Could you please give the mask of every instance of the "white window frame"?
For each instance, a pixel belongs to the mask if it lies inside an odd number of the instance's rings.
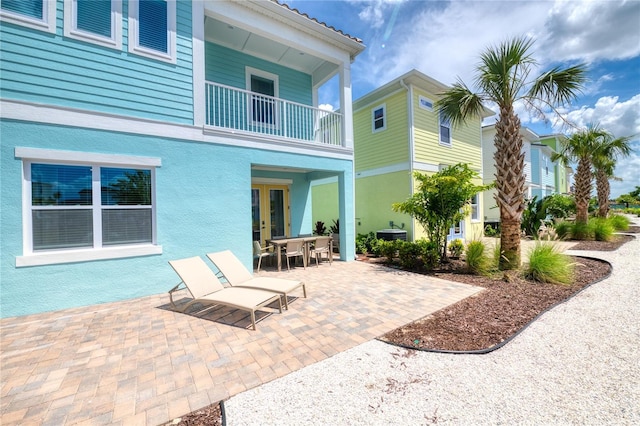
[[[452,133],[452,127],[450,122],[449,121],[448,126],[444,126],[444,127],[448,127],[449,131],[449,141],[444,141],[442,140],[442,136],[441,127],[443,127],[443,117],[441,113],[438,113],[438,136],[439,144],[446,147],[452,147],[453,136]]]
[[[258,69],[246,66],[245,69],[245,90],[251,92],[251,77],[254,76],[270,80],[272,80],[274,84],[274,98],[279,99],[279,75]],[[253,103],[250,98],[247,103],[247,111],[249,122],[252,126],[256,126],[276,129],[279,128],[279,113],[278,102],[274,100],[274,124],[270,124],[253,120]]]
[[[386,130],[387,126],[387,125],[386,103],[379,105],[376,107],[372,108],[371,113],[371,117],[372,123],[371,125],[372,133],[375,133],[380,132]],[[376,121],[375,114],[376,111],[380,110],[381,108],[382,110],[382,117],[383,123],[382,127],[376,129],[375,126]]]
[[[9,11],[0,8],[0,20],[42,31],[50,32],[55,34],[56,30],[56,0],[43,0],[43,19],[34,18]]]
[[[129,0],[128,13],[128,48],[129,52],[142,56],[175,64],[177,62],[176,31],[176,0],[165,0],[167,4],[167,23],[168,31],[167,46],[168,52],[162,52],[139,45],[139,0]]]
[[[161,158],[121,155],[52,150],[22,147],[15,147],[15,157],[23,160],[22,201],[23,235],[23,256],[16,256],[16,267],[34,266],[96,260],[122,258],[158,254],[162,254],[162,246],[157,244],[156,186],[155,172],[156,168],[161,166]],[[145,244],[117,245],[111,246],[43,251],[33,251],[32,221],[32,192],[30,177],[30,168],[33,163],[42,163],[68,165],[80,165],[102,167],[138,168],[151,171],[152,189],[152,204],[151,209],[152,219],[152,242]],[[94,205],[90,206],[94,212],[103,209],[101,205]],[[99,237],[94,236],[94,242],[99,241]]]
[[[90,32],[83,31],[77,28],[77,0],[64,0],[64,36],[84,41],[119,50],[122,48],[122,0],[111,0],[111,32],[112,36],[110,38],[101,36]]]
[[[419,100],[418,104],[419,108],[429,111],[433,111],[433,109],[434,101],[424,96],[420,95],[419,96]]]
[[[480,220],[479,199],[480,201],[479,193],[476,193],[471,199],[470,201],[471,213],[470,217],[472,222],[479,222]],[[475,216],[474,213],[474,206],[475,208]]]

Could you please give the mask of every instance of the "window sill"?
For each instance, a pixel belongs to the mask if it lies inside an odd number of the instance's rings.
[[[97,260],[115,259],[122,258],[151,255],[162,254],[162,246],[156,245],[138,245],[134,246],[125,246],[97,249],[83,249],[73,250],[55,251],[43,253],[38,253],[16,257],[16,267],[25,267],[47,265],[82,262]]]

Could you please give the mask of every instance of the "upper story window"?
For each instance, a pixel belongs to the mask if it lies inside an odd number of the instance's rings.
[[[122,24],[121,20],[122,10],[122,2],[117,0],[65,0],[64,5],[64,30],[65,36],[82,40],[121,50],[122,42]]]
[[[276,99],[279,95],[279,79],[277,75],[248,67],[246,69],[246,83],[247,89],[251,92],[251,98],[249,104],[249,115],[252,125],[264,126],[264,125],[276,127],[278,123],[277,115],[278,113]]]
[[[419,107],[428,111],[433,111],[433,106],[434,102],[430,99],[423,96],[419,96],[419,104],[418,102]]]
[[[444,118],[442,114],[439,114],[439,142],[443,145],[451,146],[451,127],[449,119]]]
[[[472,198],[470,203],[471,207],[471,220],[474,221],[478,221],[479,219],[479,198],[478,194],[475,194]]]
[[[155,164],[159,165],[159,159],[153,159],[95,154],[73,153],[72,161],[65,161],[54,151],[48,151],[41,158],[23,159],[23,207],[24,263],[18,266],[115,257],[125,257],[132,252],[125,249],[133,247],[139,255],[141,247],[148,254],[156,252],[155,199]],[[21,156],[23,151],[47,151],[17,148],[16,155]],[[29,257],[39,259],[34,263],[30,263]],[[88,160],[102,160],[107,162],[93,162]],[[86,163],[77,160],[86,157]]]
[[[387,120],[386,115],[386,104],[384,104],[379,106],[372,109],[372,132],[376,132],[381,131],[386,129],[386,124]]]
[[[56,29],[56,0],[2,0],[0,3],[0,20],[5,21],[39,30],[55,33]]]
[[[176,0],[129,0],[129,51],[140,55],[175,63],[176,59]]]

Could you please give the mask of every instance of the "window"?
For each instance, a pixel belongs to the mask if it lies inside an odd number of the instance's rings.
[[[129,0],[129,51],[137,54],[176,63],[176,2],[172,0]]]
[[[64,5],[64,32],[65,36],[99,44],[108,47],[120,49],[122,44],[121,2],[116,0],[65,0]]]
[[[42,150],[27,148],[16,148],[16,156],[23,157],[24,173],[23,190],[24,256],[16,266],[56,263],[157,253],[160,248],[156,246],[154,191],[155,166],[160,164],[159,159],[154,159],[96,154],[71,153],[71,160],[65,161],[61,151]],[[75,159],[85,156],[87,160],[104,160],[101,162],[80,162]],[[34,153],[39,154],[43,152],[47,155],[29,155]],[[125,160],[124,164],[117,164],[121,160]],[[33,261],[29,257],[38,259]]]
[[[439,114],[439,138],[441,144],[451,146],[451,128],[449,119],[444,118],[442,114]]]
[[[372,132],[376,132],[381,131],[386,129],[386,105],[384,104],[372,109]]]
[[[471,202],[471,220],[474,221],[478,221],[479,219],[479,207],[478,202],[479,204],[479,199],[478,194],[476,194],[472,197]]]
[[[56,29],[56,5],[55,1],[43,0],[2,0],[0,3],[0,18],[4,21],[36,29],[55,33]]]
[[[247,67],[246,72],[246,89],[252,92],[249,104],[249,116],[251,121],[251,125],[263,127],[277,127],[278,123],[278,113],[276,100],[274,98],[278,97],[278,75]]]
[[[426,110],[431,111],[433,110],[433,101],[423,96],[419,96],[419,107]]]

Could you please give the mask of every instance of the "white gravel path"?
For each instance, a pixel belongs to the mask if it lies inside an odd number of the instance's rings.
[[[485,355],[454,355],[409,351],[377,341],[371,341],[276,380],[238,395],[225,402],[227,425],[332,425],[505,424],[640,425],[640,238],[613,252],[570,251],[566,253],[603,258],[615,265],[612,276],[588,289],[544,315],[505,347]]]

